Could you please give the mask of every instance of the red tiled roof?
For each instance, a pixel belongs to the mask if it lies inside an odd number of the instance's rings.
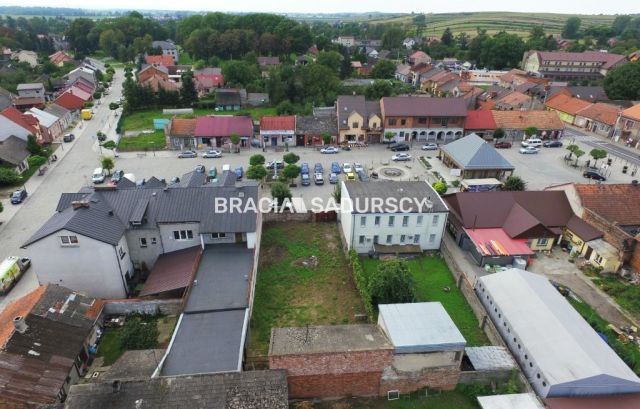
[[[260,131],[275,131],[282,130],[291,131],[295,131],[295,116],[263,116],[260,121]]]
[[[545,106],[556,110],[564,112],[571,115],[575,115],[575,114],[591,105],[591,102],[586,101],[563,94],[557,94],[545,102]]]
[[[70,92],[84,101],[89,101],[92,99],[92,95],[88,92],[87,92],[80,88],[73,85],[68,91]]]
[[[623,116],[636,120],[640,120],[640,104],[637,104],[625,110],[622,113]]]
[[[65,53],[61,51],[58,51],[48,56],[50,62],[57,65],[65,62],[73,60],[70,56]]]
[[[172,118],[170,125],[170,136],[174,136],[193,137],[196,127],[197,119],[193,118]]]
[[[465,129],[472,130],[492,130],[497,128],[496,123],[493,116],[491,112],[486,110],[470,110],[467,114],[467,118],[465,122]]]
[[[195,74],[194,79],[199,82],[202,87],[208,88],[219,87],[224,86],[224,76],[221,74],[205,74],[199,73],[201,74]]]
[[[155,74],[142,82],[142,85],[148,86],[152,88],[156,93],[159,89],[163,89],[167,91],[174,91],[174,92],[179,90],[179,84],[162,77]]]
[[[506,104],[515,107],[521,107],[526,104],[530,102],[531,97],[520,92],[514,91],[506,95],[496,101],[497,104]]]
[[[231,116],[214,115],[210,116],[205,116],[197,118],[196,127],[194,132],[194,136],[199,137],[227,137],[234,133],[243,136],[251,136],[253,133],[253,123],[251,118],[247,116]]]
[[[521,111],[491,111],[497,126],[504,129],[514,129],[523,130],[529,127],[535,127],[541,130],[559,130],[564,129],[564,124],[560,119],[557,113],[552,111],[529,111],[525,112]]]
[[[41,298],[47,287],[47,285],[42,285],[31,292],[8,305],[0,314],[0,348],[4,347],[6,343],[13,333],[14,329],[13,319],[18,316],[26,317]]]
[[[609,68],[627,58],[623,55],[613,54],[611,53],[594,51],[584,52],[564,52],[552,51],[548,52],[544,51],[533,51],[539,54],[541,61],[558,61],[581,62],[600,62],[604,63],[603,68]]]
[[[202,251],[200,246],[195,246],[189,248],[168,253],[162,254],[155,263],[141,292],[139,296],[146,296],[188,287],[192,280],[198,267],[200,258]]]
[[[631,184],[576,184],[575,188],[582,202],[582,206],[596,213],[605,219],[612,223],[616,223],[622,226],[631,225],[640,225],[640,191],[640,186]]]
[[[13,122],[35,135],[38,133],[37,130],[39,123],[35,117],[28,115],[22,113],[13,107],[9,107],[0,113],[0,114],[4,116]]]
[[[604,103],[597,102],[583,109],[577,113],[580,116],[599,122],[609,125],[615,125],[620,111],[619,107]]]
[[[54,102],[58,105],[70,110],[82,109],[84,106],[84,100],[70,92],[71,91],[66,91],[57,98]]]
[[[174,61],[172,56],[168,55],[148,55],[145,57],[145,61],[147,64],[154,65],[159,65],[164,66],[166,67],[175,65]]]
[[[428,56],[427,55],[425,52],[419,50],[411,54],[409,58],[414,59],[420,58],[424,58]]]

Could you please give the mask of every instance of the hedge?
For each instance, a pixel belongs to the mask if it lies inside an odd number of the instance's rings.
[[[363,301],[365,308],[370,320],[373,320],[375,312],[374,306],[373,306],[371,294],[369,293],[368,286],[367,277],[358,255],[354,250],[350,250],[348,254],[349,256],[349,260],[352,270],[354,281]]]

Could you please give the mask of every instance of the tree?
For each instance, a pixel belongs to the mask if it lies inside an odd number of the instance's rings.
[[[337,204],[341,202],[341,184],[339,183],[337,184],[336,184],[332,193],[332,196]]]
[[[0,186],[9,186],[18,184],[22,180],[20,176],[16,172],[14,169],[0,167]]]
[[[111,157],[106,156],[102,156],[100,159],[101,167],[106,170],[109,175],[111,174],[111,170],[115,167],[115,162],[113,158]]]
[[[329,133],[325,132],[324,131],[321,135],[323,142],[326,145],[330,144],[331,140],[331,136]]]
[[[573,153],[576,157],[576,161],[575,164],[577,167],[579,157],[583,156],[586,153],[580,149],[577,149],[573,151]]]
[[[293,183],[293,180],[299,176],[301,171],[300,167],[294,164],[288,164],[283,170],[282,172],[283,176],[287,178]]]
[[[95,24],[91,19],[85,18],[77,18],[72,20],[66,31],[66,38],[69,42],[70,48],[75,51],[77,58],[78,54],[85,55],[95,51],[97,47],[97,39],[93,36],[89,35],[92,30],[95,26]]]
[[[4,209],[3,206],[2,202],[0,202],[0,213],[2,213]]]
[[[37,143],[36,138],[31,134],[30,133],[27,137],[27,145],[26,147],[29,152],[33,155],[40,155],[42,151],[42,149],[41,145]]]
[[[510,175],[505,181],[503,186],[503,190],[508,191],[522,191],[526,190],[526,183],[523,179],[518,176],[512,175]]]
[[[284,100],[278,104],[276,108],[276,111],[278,115],[292,115],[296,113],[295,111],[296,111],[294,104],[289,100]]]
[[[258,165],[250,165],[246,172],[246,176],[248,179],[261,181],[265,178],[267,174],[267,170],[264,166],[258,164]]]
[[[396,70],[396,66],[392,60],[383,59],[375,64],[371,71],[371,77],[378,79],[386,79],[393,78]]]
[[[230,136],[230,142],[237,148],[241,141],[241,137],[236,133],[232,133]],[[239,151],[238,149],[237,151]]]
[[[405,36],[405,32],[402,28],[398,26],[392,25],[387,28],[382,36],[382,49],[393,49],[398,48],[402,46],[402,42]]]
[[[240,86],[245,87],[260,77],[257,65],[248,63],[242,60],[230,60],[222,65],[222,72],[226,83],[232,86]]]
[[[457,44],[458,47],[462,50],[466,50],[468,49],[469,41],[469,35],[465,32],[461,32],[456,36],[455,40]]]
[[[567,19],[565,23],[564,27],[562,31],[562,37],[566,39],[577,39],[579,30],[581,25],[581,18],[573,16]]]
[[[566,147],[566,149],[570,152],[569,155],[569,160],[577,149],[578,150],[579,150],[579,146],[575,144],[571,144]]]
[[[531,126],[532,127],[527,127],[524,131],[525,135],[529,138],[538,134],[538,128]]]
[[[640,99],[640,62],[637,61],[624,64],[607,73],[607,74],[604,80],[604,89],[609,99],[616,100],[636,100]]]
[[[286,154],[283,157],[284,162],[290,165],[294,164],[299,161],[300,157],[294,153],[291,152]]]
[[[394,133],[389,131],[388,131],[384,133],[384,137],[389,143],[394,137]]]
[[[103,132],[99,131],[98,131],[96,135],[99,142],[101,144],[105,142],[107,138],[105,134]]]
[[[333,70],[338,74],[339,73],[343,57],[341,54],[335,51],[322,51],[317,55],[316,63],[323,65]]]
[[[386,80],[377,80],[371,85],[365,88],[365,98],[372,100],[378,100],[384,97],[391,96],[395,95],[395,91],[390,81]]]
[[[188,72],[182,75],[182,85],[179,92],[180,96],[181,103],[185,106],[190,107],[198,100],[198,95],[196,90],[194,81],[193,76],[191,72]]]
[[[373,305],[399,303],[409,303],[415,301],[415,281],[409,270],[407,263],[403,259],[395,258],[382,261],[374,272],[370,276],[367,284]]]
[[[503,128],[496,128],[493,134],[493,138],[496,140],[498,140],[503,138],[506,136],[505,132]]]
[[[102,144],[102,147],[108,149],[112,150],[116,148],[117,146],[115,141],[111,140],[107,141]]]
[[[595,160],[594,165],[594,167],[597,163],[598,159],[603,159],[607,157],[607,150],[595,148],[590,151],[590,156]]]
[[[251,156],[249,162],[250,166],[257,166],[264,165],[265,161],[265,157],[263,155],[259,154],[255,154]]]
[[[431,185],[437,193],[441,196],[445,194],[447,192],[448,188],[447,183],[444,181],[440,180],[440,181],[435,182]]]
[[[290,191],[288,186],[283,183],[279,182],[274,182],[271,187],[271,194],[274,199],[276,199],[278,206],[282,205],[286,199],[291,199],[292,195]]]
[[[47,162],[47,158],[43,156],[37,155],[31,155],[28,159],[28,164],[30,168],[38,168],[43,165]]]
[[[111,110],[115,110],[119,108],[119,104],[118,104],[114,102],[113,102],[109,104],[109,109]]]
[[[451,46],[453,44],[454,38],[450,28],[448,26],[444,31],[441,37],[441,43],[447,46]]]

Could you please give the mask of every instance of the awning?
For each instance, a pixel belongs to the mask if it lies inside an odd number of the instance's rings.
[[[507,235],[505,231],[501,228],[489,228],[485,229],[464,229],[467,234],[473,242],[481,256],[512,256],[531,255],[535,253],[528,247],[526,239],[513,239]]]
[[[199,264],[202,251],[201,246],[196,246],[164,254],[159,257],[149,275],[140,296],[145,296],[157,294],[164,292],[185,288],[189,285],[194,276]]]

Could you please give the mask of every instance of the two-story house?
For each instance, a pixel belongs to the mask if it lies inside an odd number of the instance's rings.
[[[622,111],[617,120],[614,133],[614,140],[623,142],[628,146],[632,146],[638,148],[640,145],[640,103]]]
[[[400,97],[384,97],[381,101],[381,109],[384,121],[383,125],[386,132],[392,132],[394,141],[403,141],[407,142],[412,140],[423,141],[450,141],[462,137],[467,113],[466,101],[459,98],[434,98],[414,96],[404,96]]]
[[[532,50],[524,53],[522,64],[522,68],[527,72],[539,74],[554,81],[567,81],[601,79],[611,70],[627,61],[626,56],[606,52],[592,51],[583,52],[545,51],[538,51]]]
[[[216,200],[238,200],[243,209],[249,199],[257,203],[257,185],[249,182],[235,185],[235,172],[224,172],[216,183],[207,183],[205,174],[183,176],[184,184],[166,186],[158,181],[138,187],[124,184],[99,188],[83,188],[79,193],[65,193],[61,197],[54,215],[23,244],[31,258],[40,283],[53,283],[67,286],[103,298],[125,298],[137,283],[140,273],[151,268],[159,255],[196,246],[223,243],[245,243],[250,250],[256,246],[257,213],[253,211],[243,212],[217,211]]]
[[[342,191],[340,215],[341,230],[348,248],[360,253],[380,253],[384,254],[413,253],[439,249],[447,219],[448,209],[442,199],[428,183],[420,181],[379,181],[375,183],[359,182],[342,182]]]
[[[364,96],[338,96],[336,105],[338,125],[338,138],[337,143],[354,143],[356,142],[377,143],[381,142],[382,124],[382,118],[379,101],[367,101]]]
[[[175,44],[172,40],[168,40],[164,41],[152,41],[152,48],[161,49],[163,55],[172,57],[174,63],[177,63],[179,59],[179,53]]]

